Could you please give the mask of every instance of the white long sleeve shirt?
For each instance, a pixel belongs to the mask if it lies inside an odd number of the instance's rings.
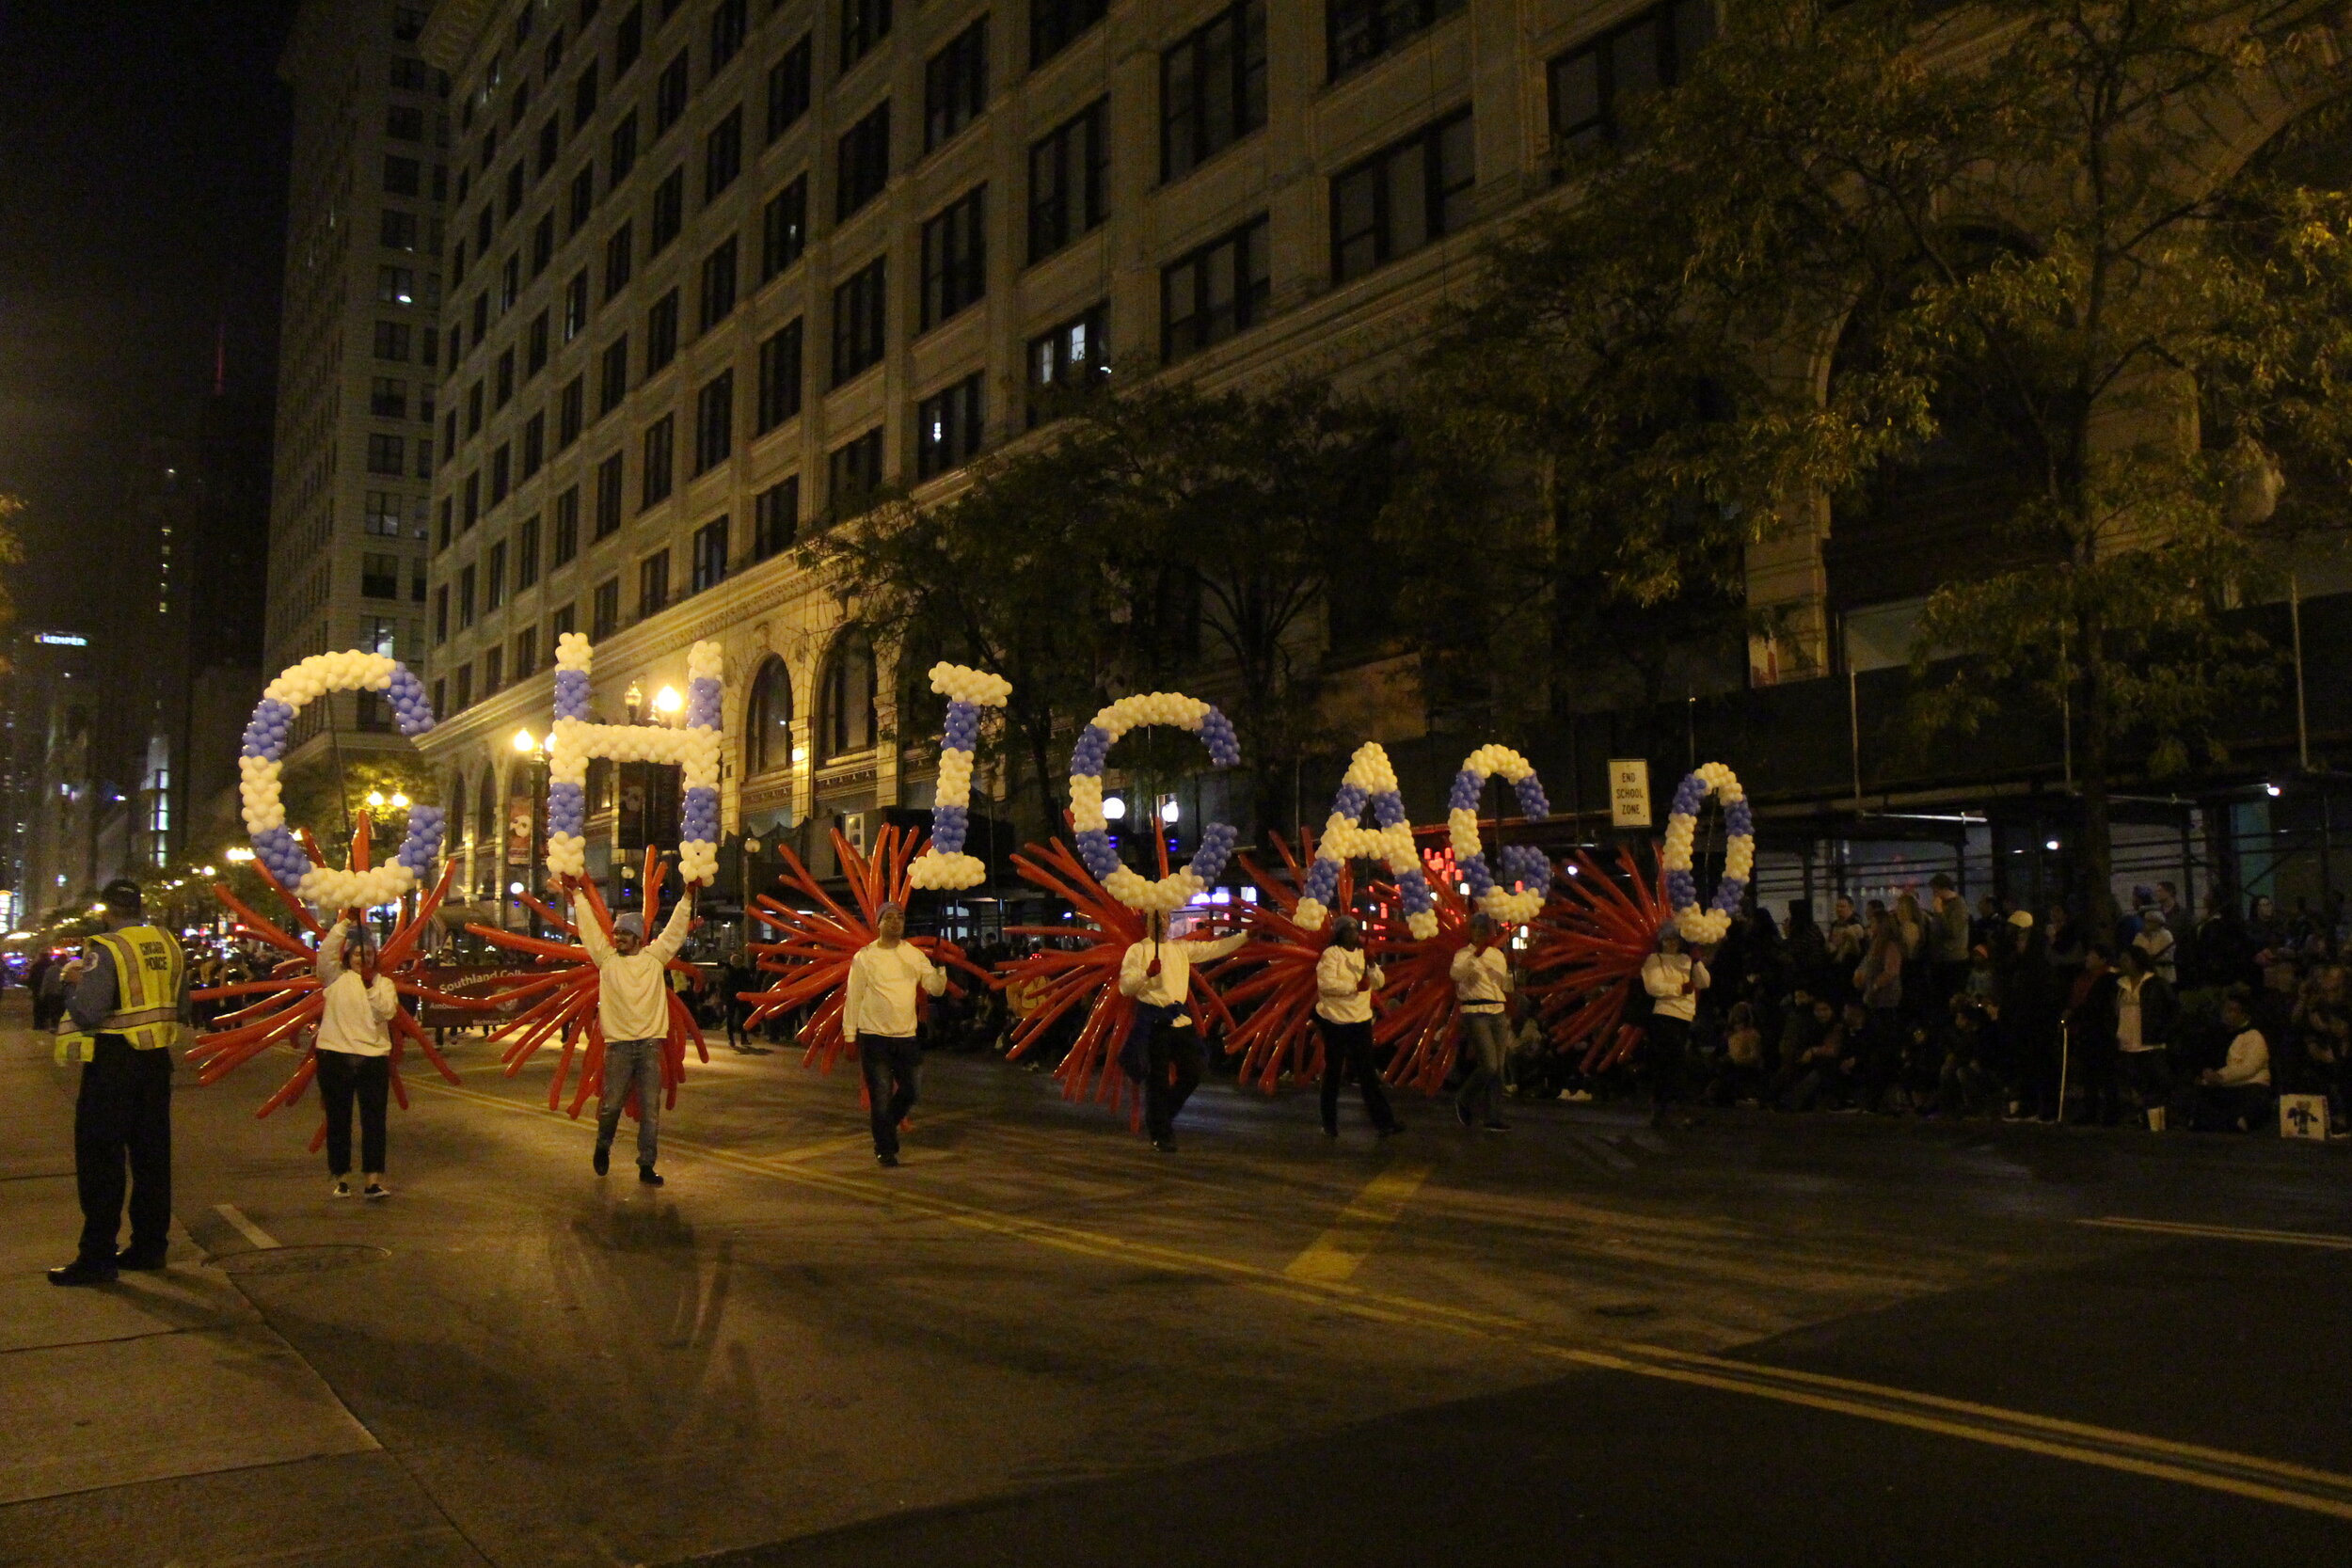
[[[389,977],[379,974],[372,986],[365,982],[358,971],[344,967],[341,958],[349,934],[349,922],[340,920],[322,938],[314,968],[322,983],[324,1006],[317,1032],[316,1048],[364,1056],[389,1055],[391,1046],[389,1024],[399,1006],[397,989]]]
[[[897,1038],[914,1037],[918,1026],[917,989],[934,997],[945,993],[947,974],[912,943],[902,941],[889,947],[878,941],[860,948],[851,960],[846,988],[841,1027],[845,1039],[854,1043],[862,1035]]]
[[[1483,952],[1469,944],[1457,950],[1450,965],[1450,974],[1458,1003],[1465,1013],[1501,1013],[1511,984],[1507,958],[1500,944],[1487,946]]]
[[[1222,939],[1152,942],[1149,938],[1130,945],[1123,955],[1119,984],[1120,991],[1141,1005],[1161,1007],[1184,1005],[1189,995],[1189,971],[1192,963],[1211,961],[1237,950],[1247,939],[1247,932],[1238,932]],[[1160,967],[1157,974],[1148,973],[1156,956]]]
[[[1383,971],[1360,948],[1350,950],[1334,943],[1326,947],[1316,966],[1318,998],[1315,1009],[1317,1016],[1334,1023],[1361,1023],[1372,1020],[1374,996],[1386,980]]]
[[[1712,982],[1706,966],[1685,953],[1661,953],[1652,954],[1643,964],[1642,975],[1646,992],[1654,999],[1653,1016],[1690,1022],[1695,1018],[1697,994]],[[1689,990],[1683,990],[1687,979]]]
[[[669,1031],[669,992],[664,974],[666,964],[682,948],[691,923],[690,901],[681,897],[660,935],[629,956],[621,956],[605,938],[592,914],[575,905],[575,919],[582,944],[599,970],[599,1022],[607,1041],[665,1037]]]
[[[2215,1076],[2216,1085],[2234,1086],[2251,1085],[2268,1085],[2271,1082],[2269,1053],[2265,1037],[2260,1031],[2249,1027],[2237,1035],[2231,1042],[2224,1064]]]

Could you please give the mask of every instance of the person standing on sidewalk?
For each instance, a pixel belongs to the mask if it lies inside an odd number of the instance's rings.
[[[945,992],[947,975],[920,950],[904,941],[903,907],[892,900],[880,906],[876,923],[877,938],[853,955],[846,986],[841,1027],[844,1038],[857,1049],[866,1094],[877,1163],[887,1168],[898,1165],[898,1127],[918,1098],[921,1052],[918,1037],[917,990],[936,998]]]
[[[358,910],[346,911],[322,938],[314,967],[322,987],[323,1007],[316,1037],[316,1076],[326,1117],[327,1160],[333,1180],[329,1196],[340,1198],[351,1196],[351,1121],[355,1096],[359,1111],[364,1198],[377,1201],[389,1195],[382,1180],[386,1161],[390,1039],[389,1023],[400,1006],[393,981],[378,972],[375,949]]]
[[[1964,988],[1971,961],[1972,924],[1966,901],[1958,894],[1953,878],[1939,872],[1931,879],[1931,904],[1929,911],[1931,994],[1923,1000],[1939,1013],[1948,1008],[1950,998]]]
[[[1384,973],[1363,951],[1359,925],[1353,917],[1340,916],[1332,927],[1332,939],[1320,957],[1316,969],[1318,995],[1314,1012],[1326,1047],[1320,1105],[1325,1136],[1338,1137],[1338,1105],[1343,1075],[1353,1067],[1368,1116],[1383,1140],[1404,1131],[1390,1106],[1374,1059],[1373,1005],[1375,992],[1385,983]]]
[[[1468,1129],[1483,1114],[1483,1125],[1491,1132],[1509,1129],[1500,1114],[1503,1072],[1510,1038],[1505,999],[1512,986],[1508,958],[1501,944],[1499,925],[1491,916],[1481,911],[1470,921],[1468,944],[1456,951],[1449,969],[1459,1010],[1462,1041],[1471,1059],[1472,1069],[1458,1092],[1454,1109],[1457,1119]]]
[[[1130,945],[1122,956],[1119,990],[1136,1003],[1129,1044],[1121,1054],[1121,1067],[1134,1078],[1139,1069],[1144,1086],[1146,1129],[1156,1151],[1174,1153],[1173,1122],[1200,1081],[1203,1058],[1189,1004],[1190,965],[1210,961],[1237,950],[1247,939],[1247,931],[1210,941],[1168,939],[1167,912],[1154,909],[1147,913],[1145,937]]]
[[[71,1287],[110,1283],[120,1269],[153,1270],[165,1267],[171,1216],[170,1101],[174,1049],[185,1043],[191,1020],[185,955],[172,933],[141,920],[141,895],[135,881],[117,879],[102,891],[108,928],[85,942],[83,972],[67,1004],[76,1030],[93,1037],[77,1095],[74,1135],[77,1189],[84,1221],[76,1259],[47,1271],[52,1285]],[[118,1255],[116,1245],[128,1191],[130,1244]]]
[[[608,1173],[611,1145],[632,1087],[638,1096],[640,1115],[636,1151],[640,1182],[652,1187],[665,1184],[656,1170],[659,1118],[663,1090],[661,1062],[670,1023],[666,966],[681,948],[692,927],[692,886],[689,884],[660,936],[644,944],[641,917],[629,913],[615,919],[612,940],[607,943],[593,913],[575,900],[574,918],[582,944],[599,970],[599,1023],[605,1038],[596,1139],[591,1164],[598,1177]]]

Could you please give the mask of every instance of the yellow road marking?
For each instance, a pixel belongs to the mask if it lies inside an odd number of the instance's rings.
[[[2151,1233],[2301,1246],[2331,1250],[2352,1250],[2352,1236],[2326,1233],[2312,1233],[2143,1219],[2122,1216],[2108,1216],[2077,1221],[2084,1226]]]
[[[753,1157],[771,1164],[794,1164],[849,1151],[871,1148],[872,1141],[870,1131],[820,1141],[770,1155]],[[981,1115],[977,1107],[937,1113],[923,1113],[908,1124],[909,1130],[918,1132]]]
[[[1293,1280],[1327,1284],[1349,1280],[1396,1220],[1434,1168],[1426,1164],[1392,1166],[1374,1178],[1341,1212],[1334,1223],[1284,1269],[1284,1275]]]
[[[1568,1364],[1725,1391],[2238,1496],[2352,1521],[2352,1475],[1879,1385],[1643,1344],[1566,1345],[1548,1339],[1558,1329],[1532,1322],[1360,1287],[1345,1279],[1302,1278],[1252,1264],[988,1210],[864,1176],[854,1179],[679,1139],[664,1138],[665,1145],[714,1163],[1069,1253],[1217,1278],[1244,1289],[1387,1324],[1436,1329]],[[440,1084],[422,1084],[431,1091],[544,1120],[542,1107]]]

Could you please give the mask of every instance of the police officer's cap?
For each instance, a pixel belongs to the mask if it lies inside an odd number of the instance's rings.
[[[101,893],[101,899],[110,911],[135,914],[140,912],[142,906],[142,895],[136,883],[128,879],[119,879],[106,884]]]

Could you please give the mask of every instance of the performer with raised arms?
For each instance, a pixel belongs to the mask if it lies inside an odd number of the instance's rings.
[[[671,1024],[666,966],[682,947],[692,927],[692,884],[689,882],[660,936],[644,943],[641,916],[627,913],[614,920],[612,940],[607,943],[595,915],[575,894],[573,917],[582,944],[598,971],[598,1020],[605,1044],[596,1144],[592,1163],[598,1177],[608,1173],[610,1151],[621,1115],[633,1088],[640,1107],[636,1151],[640,1183],[655,1187],[664,1184],[657,1170],[659,1117],[663,1096],[662,1053]]]
[[[316,1076],[326,1117],[326,1144],[334,1197],[350,1196],[351,1123],[355,1097],[359,1110],[364,1198],[379,1201],[389,1195],[382,1180],[386,1165],[391,1039],[389,1025],[400,1004],[394,983],[379,972],[375,948],[359,910],[344,911],[321,939],[314,966],[324,1000],[316,1037]]]

